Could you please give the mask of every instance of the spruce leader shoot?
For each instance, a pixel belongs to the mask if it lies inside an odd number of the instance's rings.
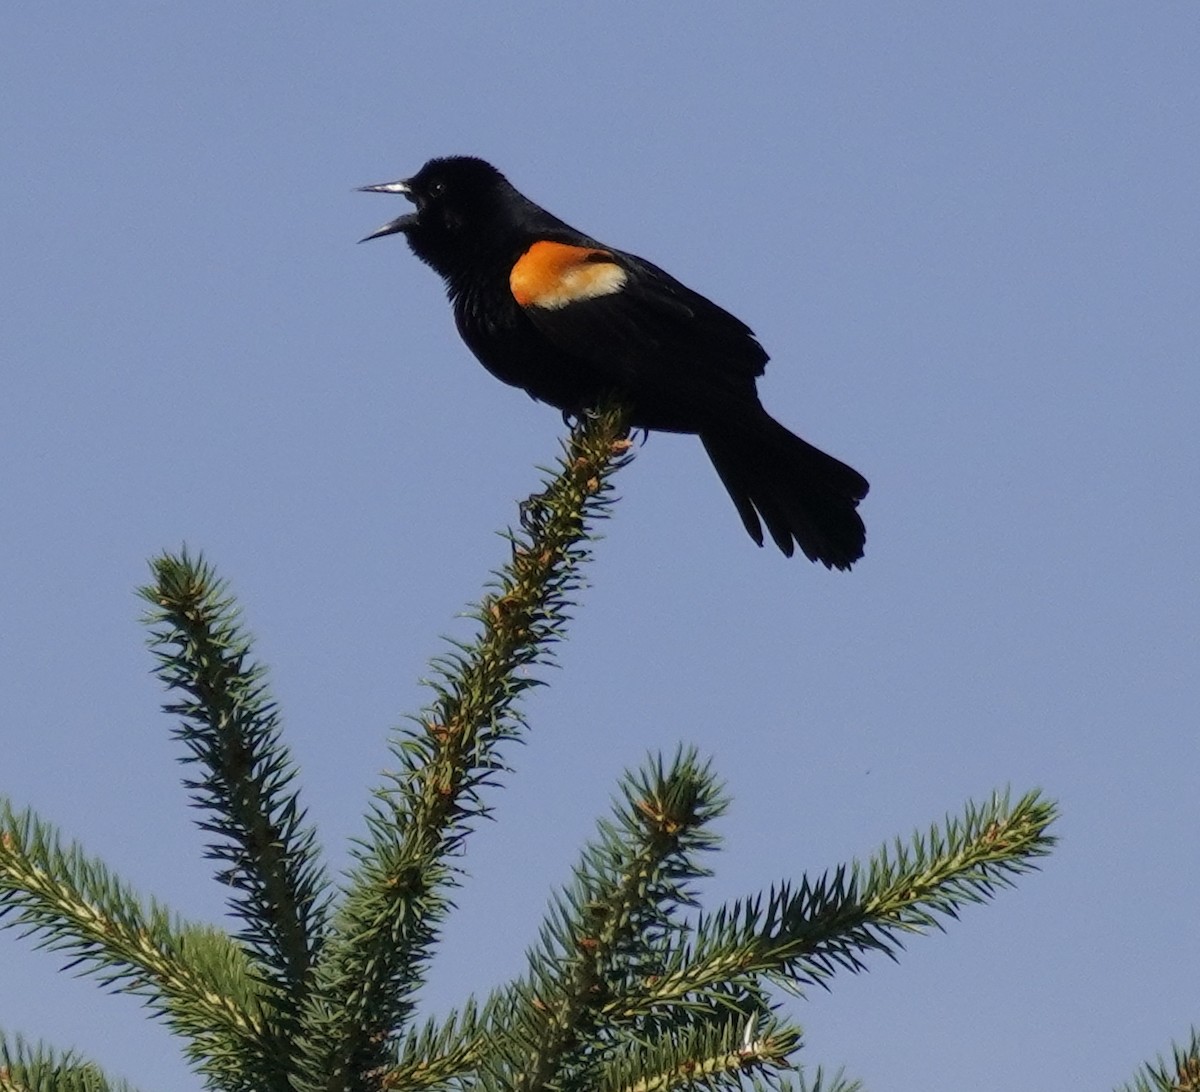
[[[784,555],[792,556],[796,544],[807,557],[830,568],[847,569],[864,554],[865,527],[856,509],[869,484],[858,472],[791,433],[762,408],[755,385],[769,358],[746,324],[647,261],[605,245],[576,230],[524,197],[492,165],[470,156],[431,160],[411,179],[363,187],[363,191],[404,195],[417,209],[386,224],[362,241],[403,232],[415,254],[444,278],[461,338],[492,375],[569,414],[578,415],[613,394],[629,408],[633,427],[698,435],[752,539],[763,545],[763,523]]]

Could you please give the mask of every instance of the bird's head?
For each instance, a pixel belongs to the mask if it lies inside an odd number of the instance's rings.
[[[386,223],[360,241],[401,233],[405,235],[416,255],[445,276],[451,275],[462,260],[492,242],[511,227],[526,202],[494,166],[478,158],[458,156],[430,160],[412,178],[361,187],[362,192],[400,194],[414,203],[415,210]]]

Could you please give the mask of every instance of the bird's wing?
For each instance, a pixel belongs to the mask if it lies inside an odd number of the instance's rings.
[[[560,349],[613,377],[614,382],[639,390],[690,391],[700,398],[754,396],[755,379],[762,374],[768,357],[746,324],[642,258],[600,246],[541,240],[529,247],[511,270],[510,285],[513,297],[543,336]]]

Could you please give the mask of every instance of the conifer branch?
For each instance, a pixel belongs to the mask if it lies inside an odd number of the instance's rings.
[[[166,706],[199,774],[190,787],[242,928],[237,936],[180,921],[152,901],[145,904],[75,846],[64,848],[48,824],[0,804],[0,923],[19,927],[115,989],[140,996],[186,1041],[185,1052],[211,1088],[239,1092],[371,1092],[406,1089],[469,1092],[672,1092],[686,1089],[854,1092],[858,1084],[817,1069],[812,1081],[794,1067],[801,1030],[779,1019],[768,991],[773,982],[800,991],[844,968],[858,971],[871,950],[894,956],[908,934],[939,928],[969,903],[985,901],[1049,851],[1055,807],[1033,792],[1012,805],[1001,796],[857,864],[692,917],[703,853],[717,845],[709,827],[726,802],[709,765],[689,749],[624,776],[616,804],[552,905],[525,975],[486,1001],[404,1032],[459,874],[456,861],[506,770],[502,748],[526,733],[518,702],[564,633],[595,527],[612,503],[610,477],[631,458],[624,413],[609,407],[575,426],[552,479],[522,506],[520,528],[509,534],[511,556],[473,613],[479,634],[434,661],[433,703],[390,743],[397,765],[378,792],[335,914],[312,831],[305,823],[278,717],[231,598],[206,564],[183,553],[154,560],[155,586],[145,589],[158,675],[178,699]],[[57,1056],[0,1034],[0,1092],[132,1092],[71,1054]],[[1200,1092],[1200,1042],[1175,1052],[1175,1072],[1150,1066],[1126,1092]]]
[[[674,915],[682,906],[694,904],[693,881],[710,873],[696,862],[699,853],[714,848],[717,840],[705,827],[725,810],[727,802],[707,763],[701,762],[693,749],[679,750],[668,769],[659,755],[644,770],[625,774],[613,821],[601,822],[598,839],[586,847],[570,888],[553,903],[525,980],[514,987],[515,1006],[506,1013],[505,1054],[515,1075],[511,1086],[524,1092],[559,1086],[559,1074],[581,1064],[594,1067],[593,1044],[619,1030],[610,1024],[611,999],[625,996],[632,984],[662,971],[656,959],[664,938],[683,927]]]
[[[779,1092],[863,1092],[863,1083],[858,1079],[853,1079],[845,1075],[844,1070],[840,1069],[831,1072],[818,1065],[813,1071],[811,1081],[802,1068],[788,1077],[778,1081]]]
[[[710,768],[691,748],[678,751],[668,769],[660,756],[652,759],[644,769],[624,775],[613,820],[601,821],[598,840],[586,846],[571,887],[555,901],[526,977],[490,998],[479,1021],[450,1017],[463,1031],[452,1053],[444,1035],[434,1048],[431,1026],[406,1042],[405,1056],[435,1057],[437,1072],[446,1073],[452,1056],[464,1065],[482,1066],[485,1086],[500,1089],[571,1086],[571,1072],[593,1072],[605,1052],[622,1038],[651,1039],[701,1021],[727,1021],[733,1011],[742,1027],[748,1012],[767,1013],[766,1002],[741,990],[725,998],[722,1008],[695,1006],[680,1010],[673,1022],[657,1019],[621,1027],[610,1018],[623,1007],[609,1003],[660,970],[658,950],[664,938],[687,927],[675,914],[682,907],[694,905],[694,880],[711,873],[697,862],[698,854],[716,847],[717,838],[705,828],[724,810],[727,801]],[[385,1084],[399,1088],[403,1081],[395,1070]]]
[[[886,846],[864,867],[840,868],[813,881],[803,877],[798,889],[784,882],[766,894],[737,902],[699,919],[694,937],[674,950],[668,971],[657,981],[649,982],[640,1005],[648,1009],[763,974],[794,990],[823,983],[838,969],[863,970],[862,954],[874,950],[893,957],[902,944],[903,935],[942,926],[939,917],[955,917],[964,904],[986,901],[999,887],[1011,886],[1014,876],[1036,868],[1036,859],[1048,853],[1055,840],[1045,832],[1057,813],[1054,805],[1032,792],[1010,807],[1007,796],[995,796],[986,806],[967,805],[963,819],[947,819],[944,831],[934,825],[927,836],[916,835],[907,847],[898,840],[890,852]]]
[[[1200,1092],[1200,1031],[1192,1028],[1188,1042],[1185,1046],[1173,1045],[1171,1061],[1164,1060],[1161,1056],[1153,1063],[1146,1063],[1132,1081],[1122,1086],[1117,1092]]]
[[[241,630],[238,611],[225,586],[202,558],[192,559],[184,549],[179,555],[163,554],[152,562],[155,583],[139,592],[153,606],[146,616],[159,679],[180,698],[163,706],[166,713],[181,718],[175,733],[189,751],[185,761],[200,767],[200,777],[184,781],[205,816],[197,825],[213,837],[206,854],[224,865],[217,878],[234,890],[229,906],[244,926],[236,938],[246,944],[257,963],[256,972],[275,988],[279,1001],[275,1014],[291,1025],[308,988],[311,963],[323,936],[327,883],[318,856],[313,829],[306,827],[288,751],[281,742],[278,712],[264,681],[265,669],[251,660],[251,639]]]
[[[671,1034],[651,1040],[629,1040],[613,1053],[579,1086],[603,1092],[671,1092],[676,1089],[739,1090],[749,1081],[756,1087],[778,1088],[782,1074],[792,1069],[791,1057],[801,1048],[800,1029],[774,1020],[769,1013],[752,1012],[749,1016],[723,1012],[717,1020],[710,1019],[675,1028]]]
[[[39,946],[69,954],[68,965],[96,975],[104,985],[141,997],[187,1041],[189,1057],[204,1071],[232,1080],[259,1053],[263,1024],[258,988],[244,955],[220,929],[180,922],[152,899],[147,907],[98,860],[86,857],[78,846],[63,847],[54,829],[31,812],[15,813],[7,802],[0,800],[0,916],[4,924],[39,937]]]
[[[465,1075],[477,1069],[486,1051],[490,1050],[491,1039],[473,1001],[468,1001],[464,1008],[443,1020],[429,1019],[419,1031],[411,1032],[402,1043],[397,1064],[384,1075],[380,1083],[383,1090],[440,1088],[462,1080]]]
[[[10,1038],[0,1029],[0,1092],[136,1092],[126,1081],[107,1078],[97,1064],[84,1061],[75,1052],[57,1053],[42,1044],[31,1044],[19,1035]]]
[[[450,860],[459,854],[476,820],[488,813],[481,793],[506,769],[498,753],[502,744],[521,737],[526,727],[515,705],[525,690],[537,684],[527,670],[548,661],[554,643],[562,637],[595,521],[605,516],[612,502],[610,476],[631,458],[624,412],[608,407],[584,418],[573,429],[554,477],[523,505],[520,531],[510,533],[511,557],[473,615],[480,624],[479,636],[434,661],[434,703],[391,745],[399,767],[381,790],[334,926],[334,934],[320,962],[321,1001],[307,1014],[306,1088],[330,1092],[363,1089],[395,1062],[394,1037],[410,1014],[413,996],[448,904],[446,891],[457,881]]]

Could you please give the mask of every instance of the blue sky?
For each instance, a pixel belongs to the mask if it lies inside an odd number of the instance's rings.
[[[470,873],[426,997],[433,1012],[518,973],[543,909],[625,768],[685,740],[712,755],[735,800],[708,894],[713,903],[858,856],[1004,786],[1042,788],[1062,802],[1061,845],[1039,873],[937,935],[797,1006],[811,1063],[843,1064],[875,1089],[1109,1088],[1198,1020],[1197,578],[1200,9],[1194,2],[966,5],[914,4],[101,5],[11,5],[0,22],[3,394],[0,398],[1,791],[39,810],[137,885],[193,915],[220,919],[224,893],[208,879],[137,618],[148,556],[186,541],[231,579],[273,678],[311,811],[338,866],[385,760],[385,731],[425,701],[416,679],[505,549],[496,535],[556,449],[559,415],[490,379],[457,341],[439,283],[396,239],[353,245],[400,206],[352,188],[412,173],[429,156],[467,151],[493,160],[525,192],[583,230],[653,260],[749,322],[774,358],[760,389],[774,415],[869,476],[867,558],[848,575],[754,549],[694,438],[654,436],[618,482],[623,496],[551,687],[528,703],[535,732],[467,861]],[[197,1088],[165,1030],[10,934],[0,937],[0,1025],[82,1051],[145,1088]]]

